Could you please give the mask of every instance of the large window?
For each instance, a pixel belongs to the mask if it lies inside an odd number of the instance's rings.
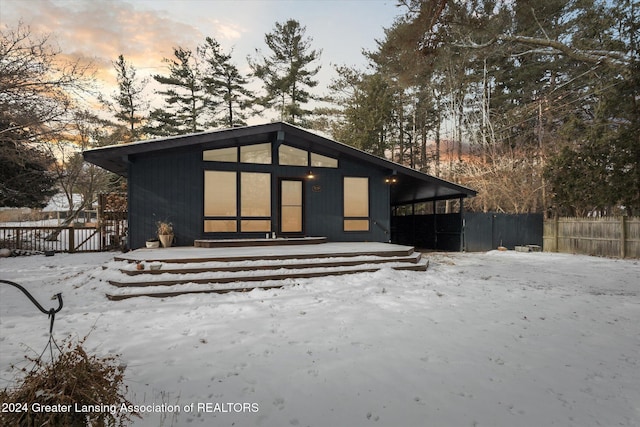
[[[204,171],[204,232],[271,232],[271,175],[267,173],[243,172],[239,173],[239,182],[237,172],[219,171]]]
[[[344,177],[343,185],[344,205],[344,231],[369,231],[369,180],[365,177]]]
[[[205,171],[205,198],[204,215],[210,217],[235,217],[237,214],[236,199],[236,172],[216,171]]]
[[[301,180],[281,180],[281,192],[280,196],[281,200],[281,216],[280,231],[283,233],[303,233],[303,184]]]
[[[241,190],[241,232],[267,232],[271,231],[271,223],[270,219],[271,213],[271,175],[266,173],[241,172]]]
[[[205,220],[204,227],[205,232],[237,232],[237,183],[237,172],[215,171],[205,171],[204,176],[204,217],[218,217]]]

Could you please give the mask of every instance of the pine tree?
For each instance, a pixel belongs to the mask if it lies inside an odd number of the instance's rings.
[[[156,93],[164,97],[164,107],[154,109],[149,116],[145,132],[151,135],[160,136],[167,136],[200,132],[215,125],[210,112],[214,108],[205,90],[198,58],[191,50],[177,46],[174,50],[174,59],[165,58],[164,62],[168,64],[169,76],[154,75],[153,79],[164,87]]]
[[[289,121],[293,124],[308,125],[304,118],[311,113],[302,106],[309,102],[313,97],[309,90],[317,85],[318,81],[313,79],[321,67],[310,68],[312,63],[320,58],[321,50],[311,49],[312,38],[305,37],[306,27],[300,26],[298,21],[291,19],[282,24],[277,22],[272,32],[265,35],[265,42],[272,53],[267,56],[263,56],[260,51],[256,49],[256,59],[248,59],[254,76],[262,80],[266,94],[262,99],[262,105],[268,108],[275,107],[279,111],[280,119]]]
[[[331,84],[334,103],[341,106],[339,113],[341,119],[332,128],[333,137],[342,142],[383,158],[388,148],[388,134],[387,130],[391,125],[393,118],[393,92],[381,74],[365,74],[346,67],[340,67],[336,69],[341,76]]]
[[[117,120],[125,124],[128,132],[126,141],[132,141],[140,138],[140,132],[139,128],[143,121],[143,117],[142,111],[146,109],[148,104],[143,97],[143,92],[147,84],[147,79],[140,81],[136,78],[136,70],[131,64],[127,62],[122,53],[113,64],[117,74],[118,91],[113,97],[115,104],[115,116]]]
[[[56,193],[55,186],[56,176],[49,171],[55,162],[55,158],[37,145],[26,143],[29,137],[28,133],[18,129],[13,129],[11,123],[0,120],[0,207],[29,207],[36,208],[45,206],[48,198]]]
[[[213,114],[217,117],[221,117],[217,122],[226,127],[244,126],[249,115],[247,113],[252,103],[255,99],[254,93],[247,88],[248,80],[241,74],[236,66],[231,61],[233,53],[224,53],[216,40],[208,36],[204,44],[197,49],[208,69],[204,70],[203,84],[210,98],[219,101],[210,103],[214,108]]]

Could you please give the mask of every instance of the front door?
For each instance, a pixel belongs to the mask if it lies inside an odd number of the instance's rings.
[[[280,234],[297,234],[302,235],[304,230],[303,217],[303,180],[283,179],[280,182]]]

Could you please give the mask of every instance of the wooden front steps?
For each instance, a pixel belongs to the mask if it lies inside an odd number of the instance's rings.
[[[119,269],[122,273],[130,276],[145,275],[155,275],[168,273],[175,274],[190,274],[210,272],[232,272],[245,271],[249,269],[254,270],[300,269],[356,266],[366,264],[379,264],[388,263],[392,261],[418,265],[421,258],[421,253],[415,252],[408,256],[395,256],[392,258],[384,257],[375,258],[371,257],[363,260],[362,258],[355,259],[345,258],[318,257],[313,259],[307,258],[299,258],[296,260],[305,260],[301,262],[296,262],[288,261],[284,258],[278,258],[282,262],[268,264],[262,263],[254,263],[249,266],[245,264],[239,265],[229,262],[222,266],[184,267],[176,263],[167,263],[168,266],[155,270],[150,269],[148,265],[144,270]]]
[[[372,256],[389,257],[408,256],[414,253],[414,248],[396,245],[389,245],[389,249],[380,249],[377,245],[372,251],[364,246],[362,251],[357,249],[346,251],[342,250],[334,244],[328,244],[322,245],[318,244],[305,247],[318,250],[298,251],[294,250],[303,246],[289,247],[280,245],[251,247],[252,251],[243,253],[230,251],[225,247],[218,247],[208,251],[204,248],[198,247],[199,251],[189,249],[195,248],[172,248],[168,251],[164,249],[141,249],[115,257],[115,261],[144,262],[189,263],[216,262],[231,262],[271,260],[308,259],[316,259],[340,257],[351,257]]]
[[[245,256],[240,256],[237,249],[228,249],[226,258],[214,252],[199,252],[196,259],[193,251],[167,250],[163,256],[158,256],[158,250],[134,251],[138,253],[115,258],[121,261],[130,261],[110,271],[108,283],[115,288],[106,295],[111,300],[120,300],[139,296],[164,297],[195,293],[213,293],[244,292],[252,290],[277,288],[283,286],[269,282],[286,279],[297,279],[374,272],[386,267],[398,270],[426,271],[429,263],[410,247],[380,244],[382,248],[373,244],[346,248],[336,244],[314,245],[316,250],[305,248],[291,249],[270,255],[261,248],[249,248]],[[133,262],[144,264],[144,269],[138,270]],[[209,251],[219,251],[224,249],[212,249]]]

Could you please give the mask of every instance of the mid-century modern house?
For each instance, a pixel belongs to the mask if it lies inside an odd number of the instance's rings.
[[[287,237],[325,236],[328,241],[364,241],[393,242],[395,238],[391,222],[393,207],[418,203],[470,197],[477,193],[473,190],[400,165],[283,122],[156,139],[94,149],[83,152],[87,161],[128,178],[129,204],[129,248],[143,247],[146,240],[156,235],[156,222],[162,221],[172,222],[178,246],[192,246],[195,240],[204,239]]]

